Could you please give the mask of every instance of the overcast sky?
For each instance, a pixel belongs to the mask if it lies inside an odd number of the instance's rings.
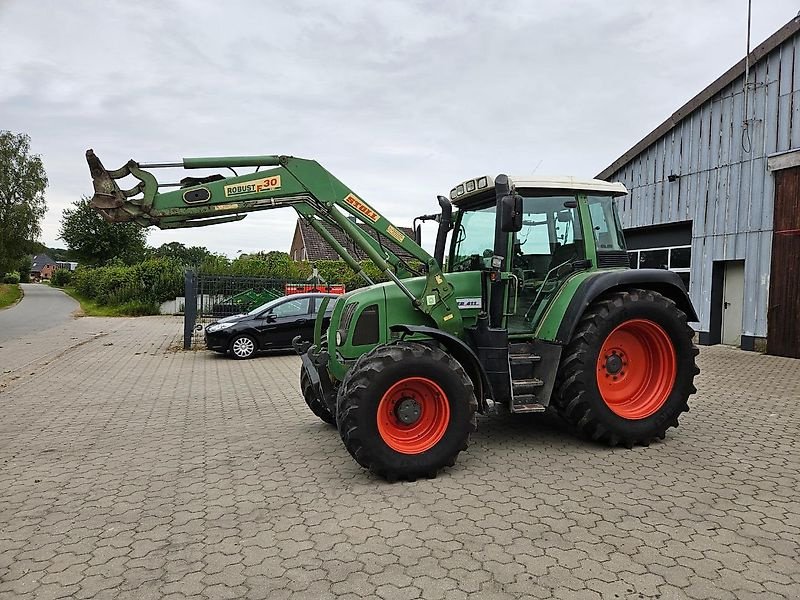
[[[111,170],[131,158],[143,162],[207,155],[287,154],[315,159],[396,223],[408,226],[415,215],[436,210],[435,198],[460,181],[484,173],[595,175],[744,55],[747,0],[644,2],[640,0],[588,1],[326,1],[94,0],[0,0],[0,128],[31,135],[33,151],[42,155],[50,183],[42,242],[64,246],[57,238],[62,209],[92,189],[83,153],[91,146]],[[235,256],[238,251],[288,250],[296,216],[291,208],[249,215],[243,222],[183,231],[149,230],[152,246],[175,240]],[[797,14],[800,3],[786,0],[755,0],[752,33],[754,47]]]

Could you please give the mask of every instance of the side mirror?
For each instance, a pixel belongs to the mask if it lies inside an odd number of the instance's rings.
[[[274,323],[276,320],[275,314],[269,313],[266,315],[265,316],[265,320],[269,323]]]
[[[512,194],[503,197],[501,200],[501,230],[504,232],[519,232],[522,228],[523,222],[522,197],[517,194]]]

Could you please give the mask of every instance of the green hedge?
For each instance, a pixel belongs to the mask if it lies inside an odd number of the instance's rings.
[[[250,277],[259,277],[291,281],[304,281],[312,276],[314,266],[316,267],[321,278],[331,284],[344,284],[348,290],[363,286],[365,282],[342,260],[322,260],[311,263],[291,260],[288,254],[281,252],[270,252],[264,254],[252,255],[238,258],[231,261],[219,256],[210,257],[200,265],[200,272],[207,275],[220,275]],[[362,268],[373,281],[385,281],[387,277],[370,261],[361,261]]]
[[[72,275],[71,284],[79,295],[95,302],[100,305],[124,307],[125,314],[139,315],[144,314],[157,314],[160,303],[182,295],[184,288],[184,270],[180,263],[173,259],[155,258],[132,265],[114,265],[93,268],[79,266]]]
[[[176,258],[152,258],[133,265],[114,264],[102,267],[79,266],[74,272],[59,270],[54,273],[53,284],[62,287],[68,284],[80,296],[101,306],[119,307],[121,313],[130,315],[157,314],[160,303],[184,295],[184,265]],[[199,270],[202,274],[267,278],[288,281],[305,281],[312,275],[313,267],[310,263],[291,260],[287,254],[280,252],[272,252],[229,260],[216,255],[204,261]],[[342,261],[326,260],[315,263],[321,278],[331,284],[344,284],[348,290],[363,286],[364,282]],[[386,280],[385,276],[368,260],[361,263],[365,272],[376,282]]]

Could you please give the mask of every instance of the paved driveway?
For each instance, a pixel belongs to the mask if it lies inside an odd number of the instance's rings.
[[[0,311],[0,343],[19,338],[63,324],[70,319],[73,312],[80,308],[79,304],[61,290],[42,284],[21,284],[24,295],[21,301],[12,307]]]
[[[717,347],[701,351],[702,372],[692,410],[664,441],[647,448],[609,450],[571,437],[555,422],[538,416],[481,418],[471,446],[454,467],[436,479],[391,485],[367,475],[348,455],[334,430],[318,421],[303,405],[297,386],[298,359],[290,355],[235,362],[209,353],[169,351],[181,331],[178,319],[154,318],[105,320],[90,328],[88,317],[72,322],[75,347],[43,362],[32,362],[0,380],[0,463],[0,598],[403,598],[800,598],[800,362]]]

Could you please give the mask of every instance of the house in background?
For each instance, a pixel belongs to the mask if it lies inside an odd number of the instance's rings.
[[[667,268],[678,272],[686,284],[700,319],[698,330],[700,344],[731,344],[747,350],[765,350],[771,354],[800,358],[800,151],[800,20],[796,17],[751,52],[747,65],[744,58],[677,111],[596,177],[625,184],[630,194],[617,200],[632,267]]]
[[[290,259],[298,261],[339,260],[340,258],[329,244],[305,221],[298,218],[289,253]],[[367,260],[368,256],[349,239],[342,231],[337,228],[326,226],[328,230],[337,241],[357,260]],[[413,256],[386,238],[381,237],[380,242],[401,259],[408,261],[413,260]],[[410,228],[398,227],[404,234],[414,239],[414,231]],[[362,230],[372,237],[376,237],[375,232],[360,224]]]
[[[46,254],[38,254],[33,257],[30,276],[33,281],[40,281],[43,279],[50,279],[53,273],[58,267],[56,262],[51,257]]]

